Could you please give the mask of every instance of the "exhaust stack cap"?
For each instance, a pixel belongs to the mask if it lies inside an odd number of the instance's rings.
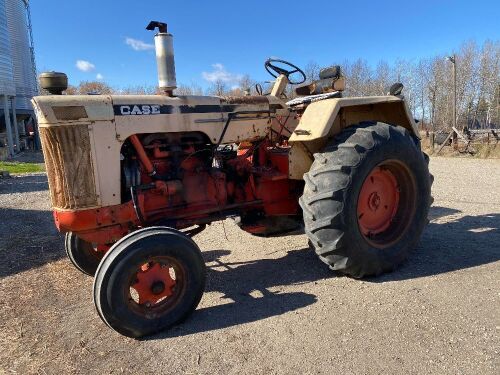
[[[68,79],[65,73],[50,71],[52,72],[44,72],[39,75],[40,88],[47,90],[50,94],[55,95],[62,95],[62,92],[68,88]]]
[[[172,95],[173,90],[177,87],[176,80],[175,66],[173,44],[173,36],[167,32],[167,25],[168,24],[156,21],[151,21],[145,29],[152,31],[158,28],[158,33],[154,36],[158,74],[159,88],[168,95]]]

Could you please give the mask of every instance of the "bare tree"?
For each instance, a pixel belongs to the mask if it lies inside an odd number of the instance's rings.
[[[208,94],[218,96],[225,96],[228,90],[227,91],[227,86],[225,82],[219,79],[212,83],[212,85],[207,89]]]
[[[347,96],[364,96],[369,95],[369,88],[372,83],[372,73],[371,69],[365,60],[359,59],[352,64],[347,61],[343,64],[344,71],[348,84],[346,92]]]
[[[239,81],[239,87],[244,93],[246,90],[250,90],[250,92],[255,84],[255,81],[249,76],[251,75],[245,74]]]
[[[321,68],[318,63],[312,60],[307,63],[307,64],[304,68],[304,72],[306,76],[306,82],[313,82],[311,81],[319,80],[319,75]]]
[[[120,94],[127,95],[151,95],[158,94],[160,89],[156,86],[144,85],[137,85],[135,86],[129,86],[118,91]]]
[[[175,95],[182,96],[193,95],[193,91],[192,91],[191,87],[183,84],[181,84],[174,90]]]
[[[394,82],[391,82],[391,70],[389,64],[385,61],[380,61],[377,66],[374,77],[372,83],[371,94],[376,95],[384,95],[387,91],[388,87]]]
[[[80,94],[112,94],[114,91],[112,87],[105,83],[101,81],[82,81],[78,87],[77,92]]]
[[[78,94],[78,87],[76,87],[72,85],[68,85],[68,87],[65,91],[66,94],[69,95],[74,95]]]
[[[190,88],[192,92],[193,96],[194,95],[200,96],[203,95],[203,91],[202,87],[198,84],[194,82],[192,82],[190,86]]]

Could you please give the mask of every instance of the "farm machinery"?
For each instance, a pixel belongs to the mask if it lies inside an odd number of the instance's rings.
[[[257,236],[277,236],[303,228],[319,258],[332,269],[355,278],[378,275],[392,270],[404,261],[417,243],[427,222],[432,178],[428,170],[428,157],[421,151],[417,127],[402,96],[402,84],[394,84],[386,96],[342,97],[346,82],[338,66],[322,69],[319,80],[305,83],[306,76],[300,68],[284,60],[268,59],[264,67],[275,79],[268,94],[257,87],[257,94],[242,97],[180,96],[175,94],[176,83],[172,37],[164,23],[150,22],[148,30],[157,30],[155,42],[160,95],[61,95],[68,85],[65,74],[52,72],[41,74],[41,85],[51,94],[32,99],[38,119],[56,227],[65,234],[66,252],[74,265],[84,273],[94,276],[94,300],[99,315],[108,326],[126,336],[139,337],[151,334],[180,322],[196,309],[204,291],[205,267],[201,252],[191,237],[212,222],[234,216],[242,230]],[[295,85],[296,98],[288,100],[285,93],[289,84]]]

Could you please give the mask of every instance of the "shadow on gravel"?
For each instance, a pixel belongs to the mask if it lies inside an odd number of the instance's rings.
[[[24,193],[42,191],[47,190],[47,197],[49,197],[48,188],[47,176],[44,174],[37,174],[35,175],[18,175],[8,178],[0,179],[0,194]]]
[[[208,269],[206,291],[215,291],[223,294],[220,305],[198,309],[187,322],[148,339],[157,339],[180,336],[220,329],[280,315],[315,303],[317,299],[315,295],[303,292],[281,293],[279,289],[281,285],[309,283],[336,276],[308,248],[289,252],[279,259],[263,259],[250,262],[225,263],[223,257],[229,254],[228,250],[207,251],[203,253]],[[366,281],[379,283],[431,276],[490,263],[500,260],[500,213],[475,216],[467,216],[449,220],[445,223],[431,223],[425,231],[420,244],[403,267],[392,273]],[[55,228],[50,211],[24,210],[0,208],[0,278],[50,263],[65,256],[63,240]],[[430,214],[432,220],[460,212],[444,207],[433,207]],[[45,176],[30,176],[36,181]]]
[[[63,243],[64,240],[55,227],[51,211],[28,210],[24,210],[5,208],[0,207],[0,278],[28,270],[62,258],[65,254]]]
[[[308,283],[336,276],[324,264],[319,261],[313,251],[306,249],[288,251],[287,256],[277,259],[263,259],[250,262],[232,263],[225,263],[218,258],[230,253],[226,250],[213,251],[202,253],[208,265],[208,270],[206,291],[216,291],[224,294],[220,305],[199,309],[193,315],[186,323],[177,326],[166,332],[147,338],[153,340],[186,335],[220,329],[256,321],[299,309],[317,302],[316,296],[304,292],[282,293],[275,290],[281,285]],[[273,292],[268,290],[273,287]]]
[[[434,207],[431,207],[429,212],[428,217],[430,221],[446,216],[452,215],[454,214],[461,213],[461,211],[460,210],[444,207],[436,206],[432,206]]]
[[[219,258],[228,254],[228,250],[222,250],[204,253],[205,260],[209,265],[207,291],[215,291],[222,292],[228,303],[221,301],[221,305],[201,309],[196,311],[187,323],[179,325],[168,331],[149,338],[151,340],[181,336],[224,328],[255,321],[278,315],[301,308],[316,302],[316,296],[302,292],[290,293],[272,293],[267,288],[283,285],[306,283],[336,276],[308,249],[289,251],[285,257],[278,259],[266,259],[245,263],[224,263]],[[435,275],[486,264],[500,260],[500,252],[497,247],[500,242],[500,214],[466,216],[442,224],[430,223],[423,235],[420,246],[413,252],[408,262],[395,272],[365,281],[377,283],[402,280]],[[459,213],[460,211],[444,207],[433,207],[429,215],[431,220]],[[259,298],[254,297],[256,291],[260,292]]]
[[[42,151],[24,150],[21,154],[17,154],[13,159],[9,159],[8,161],[12,161],[28,163],[44,163],[44,159]]]
[[[500,260],[500,213],[489,214],[474,216],[466,216],[444,223],[430,223],[424,232],[420,244],[410,256],[407,262],[399,269],[392,273],[366,280],[378,283],[382,282],[403,280],[442,274],[449,272],[495,262]],[[457,213],[461,211],[440,207],[432,207],[429,217],[432,219]]]

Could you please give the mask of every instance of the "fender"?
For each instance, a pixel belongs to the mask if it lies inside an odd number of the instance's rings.
[[[394,96],[373,96],[369,97],[336,98],[328,99],[312,103],[307,107],[289,141],[291,145],[289,177],[293,179],[302,179],[304,173],[308,171],[313,161],[313,154],[323,149],[329,140],[346,128],[364,121],[374,121],[383,122],[391,125],[404,127],[416,137],[420,138],[417,126],[406,103],[402,98]]]

